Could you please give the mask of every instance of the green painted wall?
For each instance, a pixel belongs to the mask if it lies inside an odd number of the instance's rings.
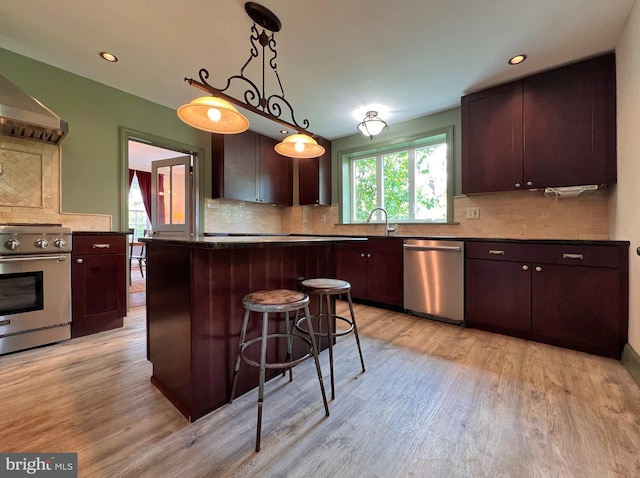
[[[205,150],[205,156],[200,172],[205,181],[204,193],[210,195],[210,167],[211,155],[209,134],[187,126],[179,120],[174,110],[40,62],[0,48],[0,73],[68,122],[70,131],[61,144],[62,213],[108,214],[113,216],[113,228],[125,227],[120,213],[124,196],[121,174],[122,164],[120,140],[120,127],[126,128]]]
[[[461,119],[460,108],[458,107],[442,112],[396,124],[390,124],[388,129],[372,140],[359,133],[332,141],[332,169],[333,175],[332,188],[332,202],[337,203],[340,196],[340,177],[341,168],[338,163],[340,153],[386,145],[392,143],[400,143],[409,138],[445,127],[453,125],[454,149],[453,153],[454,163],[454,195],[461,195],[461,177],[460,173],[461,163]]]

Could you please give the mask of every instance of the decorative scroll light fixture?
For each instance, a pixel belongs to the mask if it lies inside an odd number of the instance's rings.
[[[360,132],[371,139],[376,135],[380,134],[383,131],[388,128],[387,123],[378,117],[378,113],[375,111],[368,111],[363,121],[359,123],[357,127]]]
[[[297,122],[292,105],[286,100],[275,62],[277,55],[274,33],[281,30],[281,22],[275,14],[266,8],[254,2],[246,2],[245,11],[254,23],[251,29],[251,45],[250,56],[241,69],[240,74],[229,77],[224,88],[218,89],[208,83],[209,73],[205,68],[199,70],[199,81],[189,78],[184,78],[189,84],[210,94],[211,96],[202,97],[180,107],[177,112],[181,120],[196,128],[211,132],[223,134],[238,134],[248,129],[249,122],[233,105],[237,106],[271,120],[298,132],[286,138],[274,148],[281,155],[296,158],[313,158],[321,156],[325,151],[307,130],[310,122],[305,118],[301,125]],[[261,55],[257,43],[262,47],[262,83],[261,88],[244,75],[244,70],[251,61]],[[280,94],[265,95],[265,76],[266,54],[270,54],[269,65],[274,74],[280,89]],[[241,80],[247,83],[247,89],[244,93],[244,102],[225,93],[230,87],[232,80]],[[291,123],[280,118],[284,109],[288,109],[291,119]],[[262,32],[258,32],[258,25],[262,28]],[[271,31],[270,36],[265,30]]]

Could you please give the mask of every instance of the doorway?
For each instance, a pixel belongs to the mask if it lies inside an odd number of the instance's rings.
[[[202,176],[198,171],[205,153],[202,149],[188,146],[161,138],[123,128],[121,131],[123,183],[122,206],[122,229],[131,231],[129,238],[129,308],[140,306],[146,304],[146,264],[144,247],[139,238],[149,235],[169,234],[187,238],[197,237],[202,222],[200,204],[200,193],[203,189],[201,184]]]

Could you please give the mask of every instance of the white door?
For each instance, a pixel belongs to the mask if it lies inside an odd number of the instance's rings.
[[[152,161],[152,229],[155,236],[177,236],[187,238],[192,237],[194,220],[193,213],[192,175],[191,156],[185,156],[169,159]]]

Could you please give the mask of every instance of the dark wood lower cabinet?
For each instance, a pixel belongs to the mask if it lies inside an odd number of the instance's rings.
[[[532,273],[532,317],[532,334],[536,339],[561,346],[611,357],[620,358],[622,349],[627,341],[626,298],[620,295],[625,289],[619,270],[610,268],[591,268],[551,265],[542,265]]]
[[[466,266],[466,294],[467,298],[466,309],[466,320],[470,325],[492,331],[514,335],[528,334],[531,329],[531,274],[529,268],[523,270],[523,265],[519,263],[468,259]]]
[[[628,245],[622,244],[602,246],[563,245],[472,242],[467,244],[466,279],[466,319],[469,326],[547,343],[599,355],[620,359],[628,334]]]
[[[403,307],[403,240],[399,238],[370,238],[365,242],[338,244],[336,271],[337,277],[351,283],[351,294],[353,298],[395,307]]]
[[[73,235],[72,268],[72,337],[78,337],[124,326],[123,319],[126,314],[127,284],[126,266],[127,254],[126,234],[104,235]]]

